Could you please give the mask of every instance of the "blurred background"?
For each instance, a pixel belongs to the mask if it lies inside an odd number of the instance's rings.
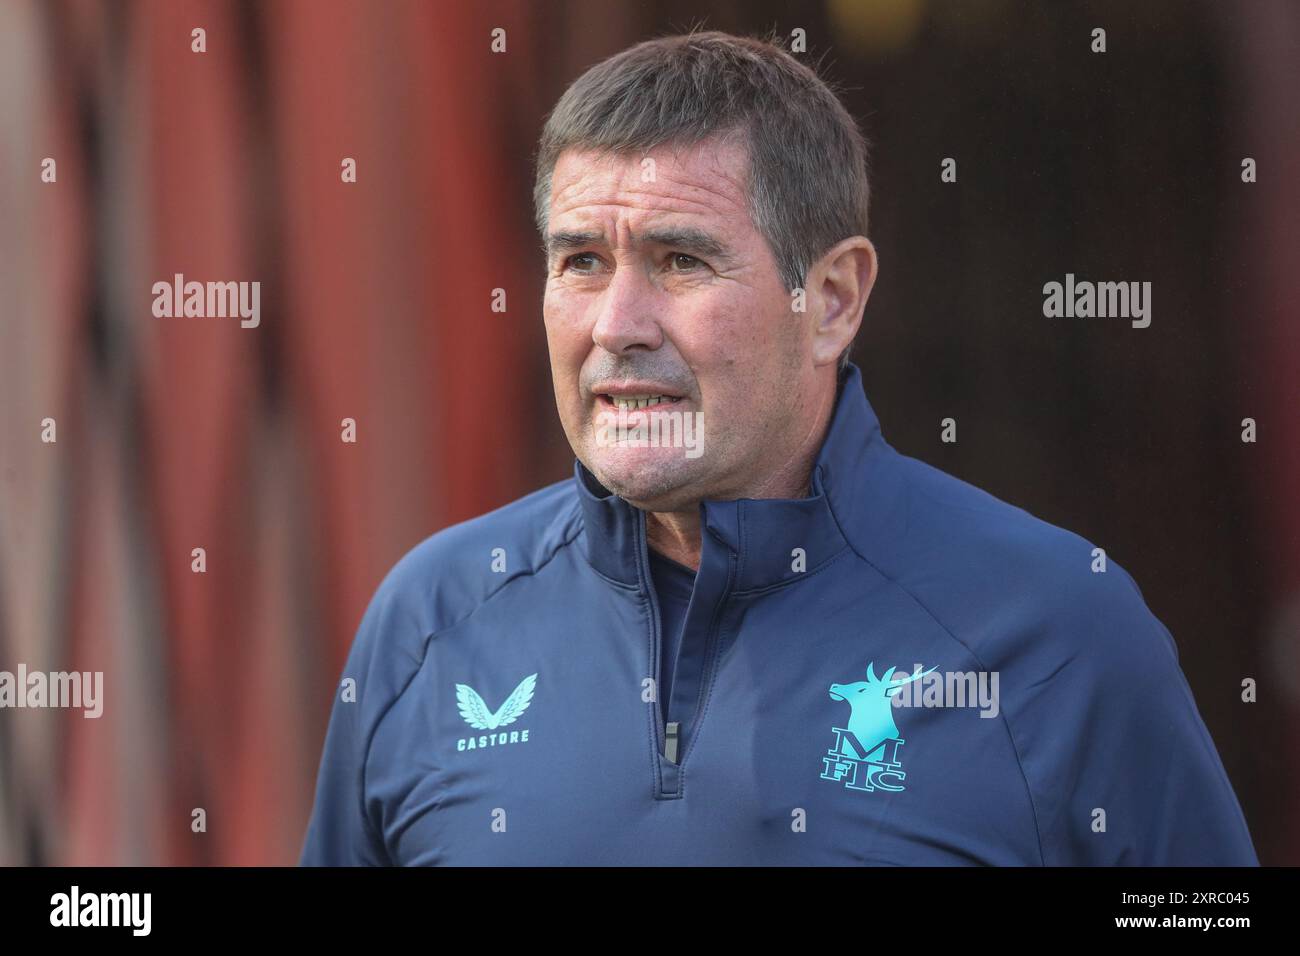
[[[1288,0],[1019,3],[1008,0],[758,0],[347,2],[339,0],[75,2],[0,0],[0,669],[104,671],[105,712],[0,710],[0,864],[290,864],[298,860],[328,714],[344,658],[371,593],[395,560],[427,535],[572,473],[572,455],[555,416],[540,310],[543,265],[531,218],[532,151],[548,108],[583,69],[642,38],[700,28],[807,38],[806,59],[837,84],[872,144],[873,228],[882,268],[854,353],[886,437],[895,446],[1097,543],[1131,572],[1178,644],[1183,668],[1236,790],[1264,864],[1300,863],[1300,270],[1300,7]],[[1152,326],[1138,331],[1123,320],[1045,319],[1042,286],[1070,272],[1082,279],[1152,282]],[[154,281],[260,280],[262,322],[152,316]],[[943,417],[959,421],[959,442],[939,442]],[[958,160],[958,183],[939,181],[944,157]],[[1257,420],[1258,442],[1241,442],[1244,417]],[[1244,679],[1258,681],[1258,702],[1241,703]],[[356,183],[340,181],[343,158],[356,159]],[[356,443],[341,442],[342,419],[356,420]],[[191,52],[193,28],[206,30],[206,53]],[[1106,53],[1091,52],[1095,27],[1106,29]],[[207,832],[191,831],[193,809],[206,810]],[[206,573],[190,569],[195,547],[206,549]],[[495,288],[507,290],[507,312],[491,310]],[[57,442],[41,441],[44,418],[55,419]],[[42,182],[43,159],[56,159],[56,181]],[[1242,182],[1246,157],[1257,161],[1257,182]]]

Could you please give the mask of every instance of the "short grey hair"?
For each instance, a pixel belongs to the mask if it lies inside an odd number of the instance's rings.
[[[802,287],[811,264],[837,242],[854,235],[867,236],[869,195],[867,141],[831,86],[813,70],[770,41],[710,31],[654,39],[639,43],[591,67],[569,86],[547,118],[539,143],[534,191],[535,221],[545,243],[553,170],[562,151],[573,148],[629,155],[669,143],[695,144],[715,137],[740,136],[750,156],[748,195],[751,218],[770,246],[787,291]],[[840,373],[847,366],[851,344],[839,358]]]

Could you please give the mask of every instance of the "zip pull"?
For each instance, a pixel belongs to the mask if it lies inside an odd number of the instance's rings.
[[[668,722],[665,726],[665,749],[664,756],[670,763],[677,764],[677,759],[680,722]]]

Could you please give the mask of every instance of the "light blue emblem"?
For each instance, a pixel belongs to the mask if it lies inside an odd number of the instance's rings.
[[[493,730],[513,723],[526,711],[533,697],[537,674],[535,673],[524,678],[495,713],[490,711],[482,697],[471,686],[464,684],[456,684],[458,710],[461,716],[472,728],[482,730]]]

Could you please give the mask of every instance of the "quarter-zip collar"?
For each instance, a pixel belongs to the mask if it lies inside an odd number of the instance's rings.
[[[840,524],[846,515],[861,514],[871,460],[884,444],[877,418],[864,393],[859,368],[849,364],[827,434],[813,467],[810,496],[797,499],[704,500],[700,503],[702,528],[736,557],[736,577],[733,592],[753,591],[780,585],[802,578],[849,547]],[[593,567],[606,577],[631,587],[643,580],[637,568],[641,558],[638,535],[645,514],[604,487],[580,461],[575,461],[575,477],[584,522],[586,556]]]

